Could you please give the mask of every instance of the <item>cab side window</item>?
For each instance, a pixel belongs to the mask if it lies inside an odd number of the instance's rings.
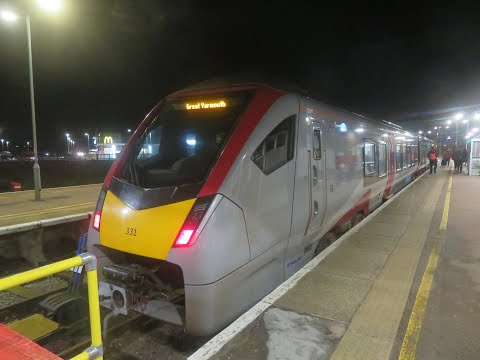
[[[294,150],[294,146],[295,124],[296,116],[292,115],[284,120],[268,134],[252,155],[251,159],[262,172],[267,176],[288,162],[293,158]]]

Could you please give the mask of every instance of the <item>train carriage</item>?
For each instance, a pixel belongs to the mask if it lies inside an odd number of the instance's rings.
[[[301,95],[258,84],[243,84],[223,86],[207,85],[174,93],[159,103],[139,126],[106,177],[90,226],[88,248],[96,255],[103,270],[100,291],[103,305],[122,315],[134,310],[182,326],[192,335],[208,335],[220,330],[294,273],[342,233],[357,223],[424,169],[431,141],[389,122],[376,121],[326,105]]]

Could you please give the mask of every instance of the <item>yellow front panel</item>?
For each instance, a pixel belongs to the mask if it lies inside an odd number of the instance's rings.
[[[166,259],[171,247],[196,199],[188,200],[167,205],[141,210],[136,210],[131,208],[120,200],[108,190],[102,211],[100,234],[100,243],[105,246],[130,253],[158,259]]]

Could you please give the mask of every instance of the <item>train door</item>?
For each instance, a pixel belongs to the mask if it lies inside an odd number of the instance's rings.
[[[326,152],[324,142],[322,140],[323,136],[321,124],[317,122],[312,122],[309,138],[309,174],[310,216],[308,230],[309,231],[313,230],[322,226],[325,216],[327,199],[326,184]]]

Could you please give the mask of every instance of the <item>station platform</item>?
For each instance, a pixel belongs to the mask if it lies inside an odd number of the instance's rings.
[[[0,193],[0,228],[18,224],[27,223],[70,215],[89,212],[93,211],[102,185],[100,184],[93,184],[91,185],[86,185],[56,188],[51,188],[43,189],[41,193],[42,197],[41,201],[34,201],[34,191],[25,191],[6,193]]]
[[[292,277],[197,351],[188,359],[328,359],[383,360],[478,359],[480,352],[480,243],[479,229],[480,199],[480,177],[474,177],[461,173],[453,173],[452,169],[439,166],[436,174],[426,173],[370,215],[361,223],[339,239]]]

